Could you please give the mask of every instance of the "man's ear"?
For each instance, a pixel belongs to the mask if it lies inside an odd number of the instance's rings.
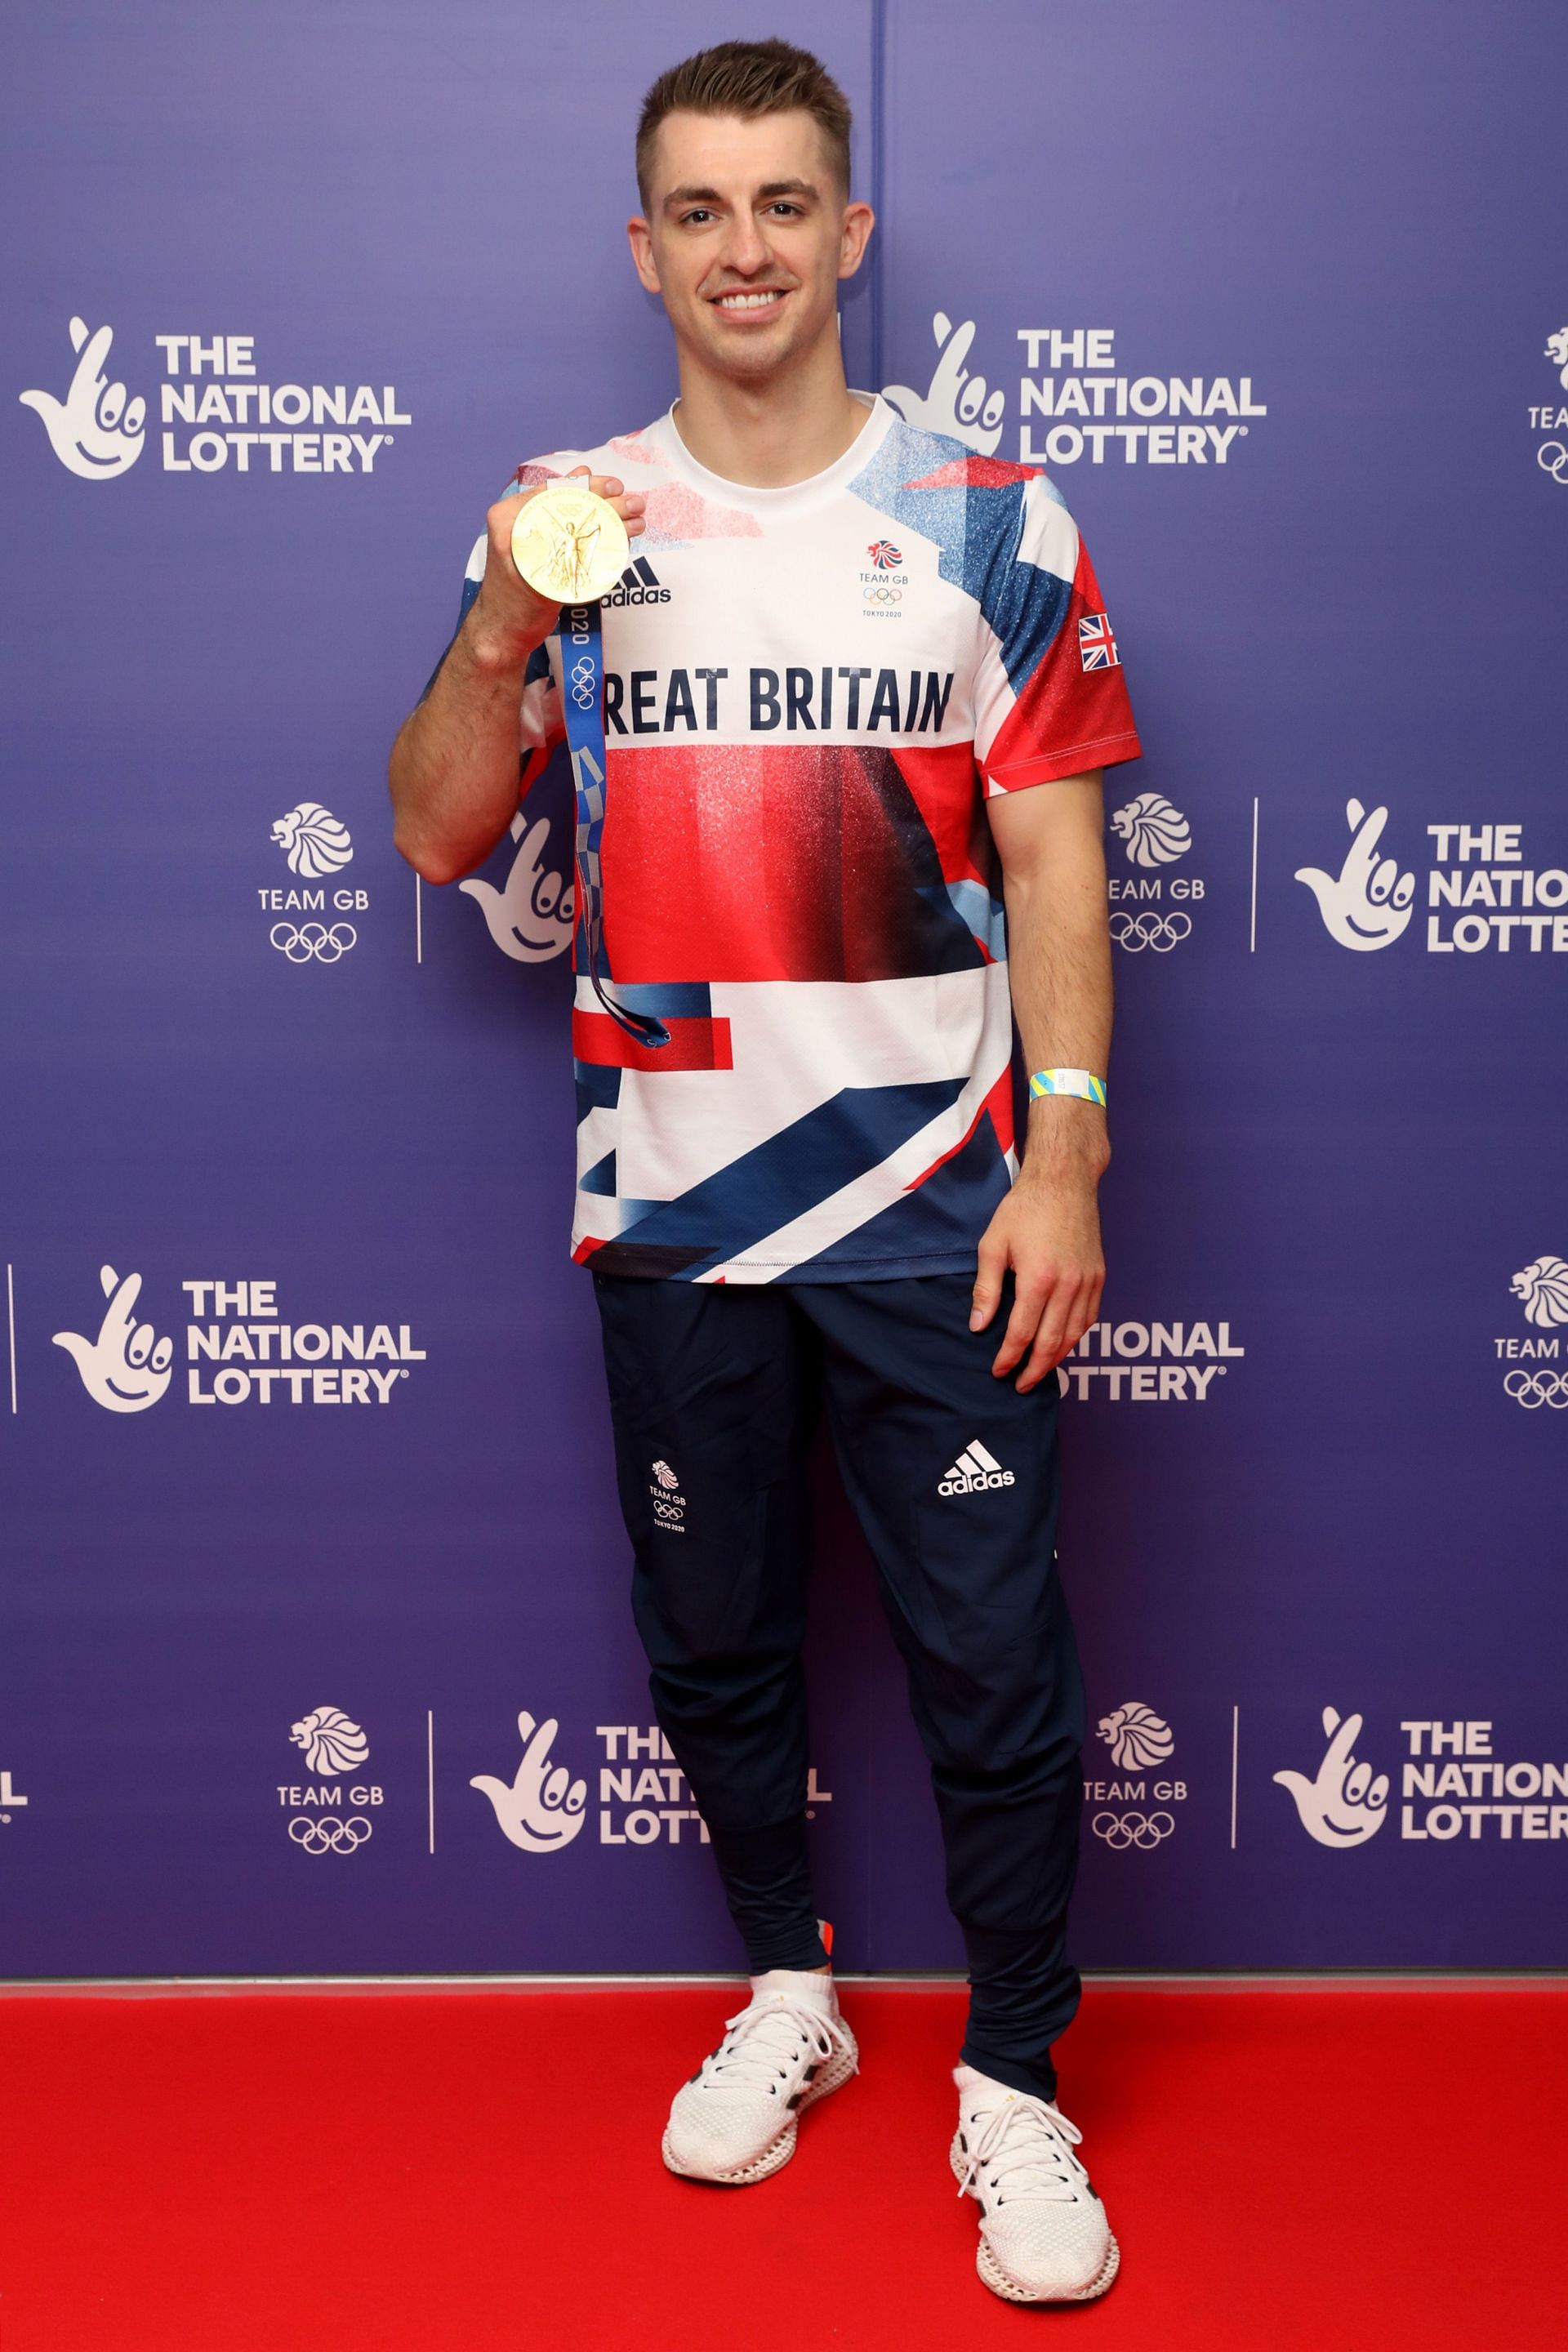
[[[640,281],[647,291],[657,294],[661,291],[654,255],[651,229],[646,218],[640,215],[632,216],[626,223],[628,241],[634,264]]]
[[[860,201],[846,205],[841,232],[839,265],[837,274],[841,279],[854,276],[860,267],[875,222],[875,216],[870,206]]]

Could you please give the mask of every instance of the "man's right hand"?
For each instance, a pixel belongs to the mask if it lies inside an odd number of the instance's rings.
[[[556,626],[560,606],[537,593],[521,576],[511,555],[511,540],[518,512],[544,486],[536,486],[501,498],[487,511],[488,552],[481,586],[468,617],[468,631],[475,654],[486,664],[522,661]],[[585,466],[573,468],[565,479],[579,479],[615,508],[632,539],[643,532],[645,499],[640,493],[626,493],[618,477],[593,475]]]

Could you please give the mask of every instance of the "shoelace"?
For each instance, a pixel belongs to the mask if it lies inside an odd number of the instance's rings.
[[[726,2035],[718,2051],[705,2058],[700,2073],[710,2083],[721,2073],[727,2086],[774,2090],[778,2080],[788,2072],[787,2062],[798,2059],[801,2042],[805,2044],[809,2056],[820,2062],[829,2059],[836,2049],[847,2047],[847,2033],[837,2017],[812,2003],[782,1993],[749,2006],[726,2021]]]
[[[990,2177],[988,2185],[999,2192],[1004,2182],[1009,2183],[1008,2195],[1036,2197],[1050,2202],[1075,2202],[1079,2193],[1068,2158],[1064,2177],[1065,2147],[1079,2145],[1083,2135],[1053,2104],[1020,2095],[990,2112],[968,2153],[958,2193],[965,2194],[984,2169]]]

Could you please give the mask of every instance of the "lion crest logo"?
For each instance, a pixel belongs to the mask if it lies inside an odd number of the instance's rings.
[[[1111,828],[1123,842],[1130,862],[1144,867],[1176,862],[1191,846],[1191,830],[1186,817],[1158,792],[1144,792],[1112,814]]]
[[[336,1706],[318,1707],[290,1727],[290,1740],[303,1750],[309,1768],[327,1778],[357,1770],[368,1761],[368,1741],[361,1727]]]
[[[290,871],[308,879],[317,879],[336,872],[350,863],[353,853],[349,830],[321,804],[304,800],[271,826],[271,840],[285,852]]]
[[[1099,1721],[1099,1735],[1110,1746],[1114,1765],[1122,1770],[1145,1770],[1165,1763],[1173,1751],[1174,1742],[1170,1725],[1141,1702],[1127,1702]]]
[[[1559,381],[1564,389],[1568,389],[1568,325],[1549,335],[1544,354],[1559,370]]]
[[[1522,1303],[1528,1320],[1540,1327],[1552,1328],[1568,1324],[1568,1262],[1560,1256],[1546,1254],[1511,1277],[1510,1291]]]

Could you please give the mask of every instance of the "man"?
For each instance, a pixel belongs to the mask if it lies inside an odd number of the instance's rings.
[[[981,2208],[980,2275],[1009,2300],[1089,2299],[1110,2284],[1118,2251],[1056,2098],[1051,2050],[1079,2000],[1063,1942],[1081,1797],[1082,1686],[1055,1565],[1057,1363],[1096,1317],[1103,1274],[1095,1196],[1108,1155],[1103,1103],[1111,1005],[1100,768],[1138,751],[1113,636],[1073,523],[1042,476],[919,430],[845,382],[836,287],[860,267],[873,221],[848,190],[848,107],[815,58],[773,41],[721,44],[663,75],[646,99],[636,149],[643,212],[627,224],[638,278],[662,299],[676,339],[679,400],[646,430],[522,466],[474,552],[459,633],[392,754],[397,845],[426,879],[447,882],[488,855],[528,786],[563,734],[558,609],[525,585],[509,552],[516,512],[550,478],[584,473],[638,540],[638,560],[604,608],[605,800],[589,807],[592,906],[579,905],[574,1039],[581,1101],[574,1255],[592,1268],[602,1324],[623,1508],[635,1550],[634,1602],[659,1723],[700,1807],[752,1970],[752,1999],[673,2103],[663,2153],[675,2172],[736,2184],[761,2180],[793,2155],[799,2115],[857,2069],[812,1900],[805,1837],[807,1741],[802,1682],[808,1439],[821,1403],[877,1569],[932,1773],[972,1989],[952,2164]],[[1034,1093],[1021,1171],[1013,1143],[1012,1020],[1016,1015]]]

